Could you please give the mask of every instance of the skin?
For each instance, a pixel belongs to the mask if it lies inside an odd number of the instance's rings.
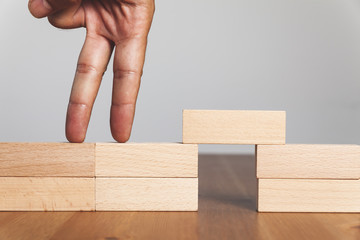
[[[67,29],[85,27],[87,31],[85,41],[78,60],[77,67],[69,101],[66,120],[66,136],[69,142],[80,142],[84,141],[94,102],[104,73],[106,69],[113,51],[114,51],[114,60],[113,67],[114,71],[112,101],[110,119],[110,125],[113,138],[119,142],[125,142],[129,139],[133,122],[137,97],[144,63],[148,32],[149,32],[155,8],[154,0],[129,0],[125,1],[117,0],[29,0],[29,9],[32,15],[37,18],[47,17],[50,23],[57,28]]]

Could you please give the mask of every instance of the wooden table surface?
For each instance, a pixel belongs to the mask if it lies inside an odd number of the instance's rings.
[[[101,239],[108,240],[139,239],[267,239],[284,239],[288,240],[305,239],[328,240],[335,239],[344,240],[349,239],[360,240],[360,214],[278,213],[256,213],[256,185],[254,156],[238,155],[199,155],[199,212],[193,212],[4,212],[0,213],[0,240],[45,239],[57,239],[66,240],[71,239],[82,240]]]

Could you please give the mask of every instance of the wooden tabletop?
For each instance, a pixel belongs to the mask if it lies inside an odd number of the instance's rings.
[[[4,212],[0,213],[0,239],[9,240],[38,239],[57,239],[66,240],[71,239],[82,240],[100,239],[107,240],[140,239],[227,239],[284,239],[288,240],[305,239],[328,240],[337,239],[345,240],[349,239],[360,240],[360,214],[278,213],[256,213],[256,185],[254,156],[238,155],[199,155],[199,212],[193,212]]]

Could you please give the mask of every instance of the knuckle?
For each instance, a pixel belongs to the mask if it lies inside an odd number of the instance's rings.
[[[92,73],[99,74],[99,72],[93,65],[84,63],[79,63],[77,64],[76,73],[84,74],[88,74]]]
[[[49,17],[48,15],[48,20],[51,25],[57,28],[65,29],[69,27],[66,27],[69,25],[67,19],[65,19],[63,18],[50,15]]]
[[[130,78],[134,77],[136,78],[140,77],[142,73],[140,71],[136,70],[128,70],[118,69],[114,71],[114,77],[115,79]]]
[[[74,22],[74,18],[72,16],[62,15],[62,13],[55,13],[55,14],[48,16],[48,20],[51,25],[57,28],[64,29],[69,29],[74,28],[79,26]]]
[[[81,108],[86,109],[90,108],[90,105],[88,103],[84,102],[77,101],[71,100],[69,102],[69,106]]]

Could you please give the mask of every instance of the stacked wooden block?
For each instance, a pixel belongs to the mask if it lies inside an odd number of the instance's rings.
[[[198,149],[197,145],[191,144],[128,144],[118,144],[96,144],[96,210],[101,210],[106,211],[110,210],[155,211],[196,211],[198,208]]]
[[[59,143],[0,143],[0,211],[144,211],[196,211],[198,204],[198,154],[197,145],[191,144],[135,144],[87,143],[81,144]]]
[[[256,144],[256,152],[258,187],[258,211],[263,212],[360,212],[360,146],[352,145],[285,145],[285,131],[286,125],[285,112],[277,111],[207,111],[185,110],[183,114],[183,143],[209,144]]]
[[[258,210],[265,212],[360,212],[360,145],[285,145],[286,125],[286,113],[282,111],[226,111],[204,110],[183,110],[183,144],[160,143],[152,144],[85,143],[81,144],[59,143],[0,143],[0,210],[5,211],[168,211],[196,211],[198,207],[198,144],[256,144],[256,152],[258,187]]]
[[[258,210],[264,212],[360,212],[360,146],[356,145],[303,145],[292,144],[288,145],[258,145],[256,148],[258,188]]]

